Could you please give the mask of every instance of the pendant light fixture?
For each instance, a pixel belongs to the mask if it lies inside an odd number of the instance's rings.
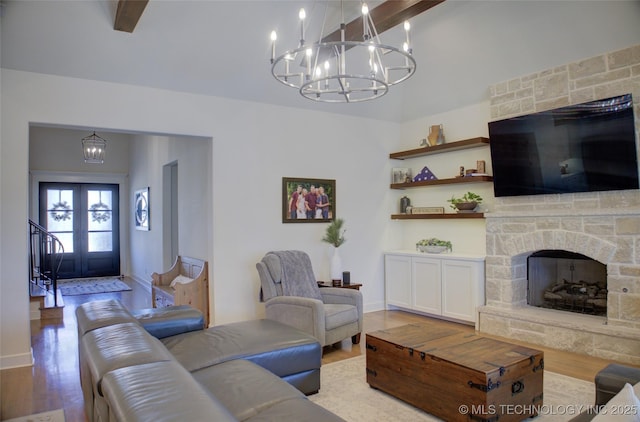
[[[104,159],[106,146],[106,140],[98,135],[94,131],[92,135],[82,138],[82,144],[84,159],[84,163],[95,163],[100,164],[104,163]]]

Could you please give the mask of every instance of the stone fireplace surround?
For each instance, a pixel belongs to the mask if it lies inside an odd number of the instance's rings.
[[[491,211],[486,213],[486,305],[479,308],[478,329],[482,332],[513,338],[554,348],[640,365],[640,190],[496,198]],[[633,95],[636,120],[636,140],[640,137],[640,44],[503,82],[490,87],[491,118],[495,120],[628,93]],[[606,265],[608,290],[606,318],[527,306],[527,256],[542,249],[564,250],[582,254]]]
[[[577,209],[551,211],[523,211],[515,213],[504,212],[487,214],[486,305],[480,308],[478,328],[481,332],[519,339],[536,344],[640,365],[640,266],[634,262],[640,258],[640,223],[640,210],[600,210],[580,213]],[[607,318],[527,306],[527,256],[541,249],[565,250],[582,254],[607,265],[608,303]],[[581,195],[604,196],[606,193]],[[623,191],[609,196],[625,195]],[[543,199],[540,208],[547,208]],[[628,191],[636,197],[638,192]],[[558,197],[571,197],[572,193]],[[559,198],[560,203],[567,203]]]

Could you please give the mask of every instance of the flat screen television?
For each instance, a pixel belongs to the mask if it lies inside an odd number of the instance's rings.
[[[638,171],[633,104],[631,94],[619,96],[488,123],[494,183],[495,197],[543,194],[638,189]]]

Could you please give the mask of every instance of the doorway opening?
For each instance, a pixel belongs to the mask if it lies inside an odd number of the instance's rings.
[[[163,263],[165,268],[169,268],[174,262],[179,253],[179,229],[178,206],[178,162],[175,161],[163,166],[163,226],[166,230],[163,230]]]

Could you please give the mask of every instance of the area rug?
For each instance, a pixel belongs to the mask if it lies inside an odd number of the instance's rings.
[[[95,278],[93,279],[81,279],[59,280],[58,283],[58,288],[63,296],[68,296],[90,294],[125,291],[133,290],[128,285],[119,279],[115,278]]]
[[[57,410],[44,412],[42,413],[4,420],[2,422],[65,422],[64,412],[62,408]]]
[[[391,421],[401,422],[410,421],[439,421],[441,420],[428,414],[387,394],[368,386],[365,373],[366,363],[365,355],[321,366],[321,387],[320,392],[309,397],[309,399],[350,422]],[[540,415],[532,420],[548,422],[568,421],[581,410],[594,403],[594,384],[589,382],[546,371],[544,375],[544,405],[541,409]]]

